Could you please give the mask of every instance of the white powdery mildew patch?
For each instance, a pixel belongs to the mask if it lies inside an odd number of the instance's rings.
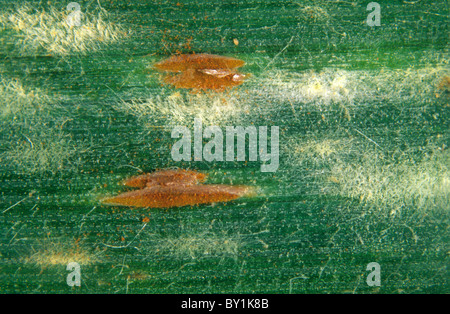
[[[3,138],[0,142],[1,149],[0,159],[12,169],[17,172],[26,174],[55,172],[72,167],[70,160],[77,151],[77,147],[69,135],[64,132],[61,127],[48,127],[48,122],[62,123],[63,118],[57,119],[51,114],[60,107],[59,103],[43,91],[25,86],[20,80],[0,79],[0,128],[10,135]]]
[[[267,93],[268,97],[277,99],[281,101],[289,101],[293,103],[301,103],[306,104],[311,103],[327,105],[331,103],[352,103],[356,93],[355,87],[352,83],[355,79],[355,72],[328,69],[320,73],[311,72],[311,71],[301,73],[278,71],[268,73],[262,78],[263,82],[260,86],[263,92]]]
[[[336,162],[331,171],[338,184],[335,192],[343,196],[355,198],[367,203],[377,205],[380,210],[389,209],[392,215],[400,213],[405,207],[412,206],[419,210],[445,209],[448,207],[450,186],[450,172],[448,166],[449,154],[445,151],[436,154],[418,163],[407,160],[397,164],[386,163],[377,154],[368,154],[361,163],[351,164]]]
[[[120,110],[124,110],[146,121],[150,121],[154,124],[171,128],[176,125],[180,125],[184,126],[192,124],[195,118],[201,119],[205,125],[220,125],[230,120],[235,121],[242,114],[249,112],[250,104],[235,97],[230,95],[225,96],[218,94],[181,95],[177,92],[168,97],[156,96],[143,101],[121,102],[116,107]]]
[[[63,55],[73,52],[77,52],[81,53],[98,49],[102,44],[111,43],[116,41],[126,35],[126,31],[120,26],[107,21],[108,15],[105,10],[101,10],[96,14],[84,12],[81,16],[80,26],[77,26],[67,22],[68,18],[69,12],[52,8],[48,10],[37,10],[27,6],[24,6],[13,12],[2,12],[0,15],[0,24],[3,28],[15,31],[17,37],[16,41],[22,52],[36,53],[42,50],[50,54]]]
[[[190,257],[193,259],[208,256],[222,256],[220,255],[237,256],[240,246],[239,240],[226,237],[209,237],[205,234],[197,236],[190,236],[175,238],[170,238],[162,240],[157,247],[157,250],[164,253],[169,254],[175,257]]]
[[[337,195],[358,200],[367,208],[375,208],[382,212],[398,215],[409,208],[414,208],[419,212],[424,212],[432,210],[447,210],[450,194],[450,182],[449,153],[444,147],[429,146],[430,154],[418,161],[414,161],[414,148],[390,157],[353,138],[338,138],[334,140],[332,136],[321,139],[310,138],[304,139],[290,138],[286,144],[285,159],[290,171],[302,169],[308,172],[312,177],[302,177],[303,182],[313,182],[318,184],[317,189],[331,195]],[[293,176],[289,174],[288,178]]]
[[[33,251],[32,254],[21,259],[26,264],[33,264],[44,268],[59,265],[65,266],[74,261],[81,265],[88,265],[97,263],[101,261],[98,255],[103,252],[95,252],[77,244],[74,242],[64,242],[60,241],[54,242],[50,240],[46,239],[43,241],[39,241],[37,244],[38,248],[32,247]]]
[[[70,160],[78,151],[76,146],[68,135],[61,131],[43,127],[42,130],[35,130],[23,135],[23,140],[15,141],[10,141],[9,149],[0,155],[0,157],[12,167],[17,173],[30,174],[34,174],[53,173],[69,169],[73,166]]]
[[[394,104],[405,105],[405,102],[412,102],[416,105],[421,106],[434,100],[437,87],[444,76],[449,74],[449,70],[445,65],[427,66],[420,68],[368,70],[361,70],[351,71],[339,69],[327,68],[319,72],[310,71],[304,72],[272,71],[261,77],[256,92],[262,92],[269,98],[297,105],[313,106],[319,109],[326,110],[329,105],[336,104],[349,108],[363,107],[370,104],[384,102]]]
[[[51,101],[50,97],[45,94],[41,91],[37,89],[31,89],[26,87],[18,80],[4,79],[0,79],[0,117],[7,118],[16,119],[17,116],[30,116],[34,115],[39,111],[44,110]]]
[[[284,147],[284,153],[287,164],[291,167],[298,167],[306,163],[313,165],[317,165],[329,163],[336,158],[340,158],[344,155],[351,153],[351,150],[355,149],[352,137],[343,137],[343,134],[332,133],[329,137],[323,138],[306,138],[290,137],[286,139]]]

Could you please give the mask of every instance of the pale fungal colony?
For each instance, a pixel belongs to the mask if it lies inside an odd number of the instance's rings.
[[[58,101],[39,89],[28,87],[19,80],[12,80],[4,78],[0,80],[0,115],[1,120],[0,127],[12,134],[0,143],[4,148],[0,154],[1,158],[10,165],[10,169],[17,173],[36,174],[53,173],[70,168],[70,161],[80,147],[73,142],[70,136],[59,127],[63,124],[62,120],[56,119],[50,114],[54,110],[58,110],[59,106]],[[49,121],[55,122],[57,126],[52,128],[48,126]]]
[[[327,111],[328,106],[335,104],[347,108],[349,112],[360,109],[377,102],[392,103],[400,105],[411,102],[416,106],[421,106],[432,101],[436,95],[437,87],[449,69],[443,65],[439,65],[415,69],[411,68],[392,70],[356,70],[352,71],[340,69],[326,68],[319,72],[312,71],[298,72],[275,70],[265,73],[258,84],[257,91],[265,93],[268,98],[290,103],[296,108],[303,106],[303,109],[313,109]]]
[[[65,242],[61,241],[51,241],[47,239],[41,243],[37,243],[37,245],[32,245],[30,255],[23,258],[23,263],[32,264],[45,268],[52,266],[65,266],[74,261],[83,266],[97,263],[101,261],[101,255],[104,251],[94,251],[80,244],[73,240]]]
[[[28,6],[24,6],[12,11],[2,12],[0,15],[0,24],[4,29],[13,31],[16,39],[16,45],[22,53],[30,53],[35,54],[43,51],[49,54],[60,55],[66,55],[70,53],[84,53],[97,50],[103,45],[113,43],[126,36],[128,32],[121,26],[109,21],[108,13],[101,9],[96,13],[80,12],[80,25],[68,23],[69,11],[63,10],[59,10],[53,7],[47,10],[37,10]]]
[[[216,234],[208,232],[198,234],[192,233],[185,233],[178,236],[172,236],[165,238],[159,239],[154,249],[154,253],[167,254],[179,258],[184,258],[188,257],[194,259],[210,256],[222,256],[237,257],[242,244],[238,236],[228,236],[225,234]]]
[[[147,127],[151,128],[155,126],[171,128],[175,125],[188,125],[193,123],[194,118],[198,118],[208,125],[223,125],[227,122],[236,121],[240,116],[250,112],[251,104],[244,99],[232,94],[226,96],[219,94],[190,94],[186,95],[179,92],[175,92],[166,97],[160,96],[151,96],[144,100],[137,100],[126,102],[121,102],[115,105],[117,109],[130,113],[138,117]]]

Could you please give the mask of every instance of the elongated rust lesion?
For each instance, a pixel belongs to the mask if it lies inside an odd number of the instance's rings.
[[[171,72],[181,72],[190,69],[200,70],[205,69],[233,69],[241,67],[246,63],[241,60],[229,57],[222,56],[210,54],[182,54],[172,56],[155,64],[154,67],[159,70]]]
[[[159,62],[153,66],[157,69],[166,72],[163,78],[164,82],[173,85],[177,88],[182,88],[191,89],[194,91],[208,90],[223,91],[228,88],[242,84],[248,75],[243,74],[238,72],[237,69],[246,63],[241,60],[229,57],[207,54],[184,54],[169,57],[169,58]]]
[[[123,184],[128,186],[140,188],[140,189],[127,192],[108,198],[102,200],[102,203],[110,205],[118,205],[135,207],[162,208],[178,207],[192,205],[207,204],[219,202],[227,202],[245,196],[254,195],[254,188],[247,186],[236,186],[217,184],[200,184],[207,176],[202,173],[190,170],[162,170],[156,172],[133,177],[124,181]]]
[[[168,169],[166,170],[162,170],[129,178],[123,181],[122,184],[131,187],[141,188],[154,186],[161,185],[172,185],[176,184],[181,185],[191,185],[196,184],[205,180],[206,176],[204,173],[189,170],[177,169]]]

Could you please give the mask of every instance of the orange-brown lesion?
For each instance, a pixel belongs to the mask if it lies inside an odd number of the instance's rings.
[[[444,76],[438,85],[438,89],[440,89],[448,92],[449,90],[450,92],[450,76]]]
[[[177,88],[183,88],[192,89],[196,91],[206,90],[223,91],[228,88],[242,84],[247,76],[237,71],[237,69],[246,63],[241,60],[229,57],[207,54],[184,54],[182,55],[176,55],[155,64],[155,68],[166,73],[163,78],[164,82],[173,85]]]
[[[167,170],[162,170],[129,178],[123,181],[122,184],[131,187],[141,188],[154,186],[159,185],[174,185],[172,184],[191,185],[196,184],[205,180],[206,176],[204,173],[189,170],[177,169],[165,169]]]
[[[199,184],[206,178],[205,174],[188,170],[163,170],[152,173],[133,177],[122,182],[128,186],[137,187],[142,189],[127,192],[102,200],[103,204],[116,205],[120,205],[136,207],[159,208],[165,208],[214,203],[219,202],[224,202],[236,199],[240,197],[253,194],[253,188],[246,186],[235,186],[215,184]]]
[[[188,69],[194,69],[198,70],[205,69],[234,69],[242,66],[246,63],[241,60],[229,57],[222,56],[209,54],[183,54],[172,56],[166,59],[155,64],[154,67],[159,70],[171,72],[180,72],[185,71]]]

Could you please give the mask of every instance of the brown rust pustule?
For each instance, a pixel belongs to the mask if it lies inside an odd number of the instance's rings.
[[[177,88],[193,89],[195,91],[207,90],[222,91],[228,88],[242,84],[248,75],[240,74],[236,69],[244,65],[244,61],[233,58],[208,54],[191,54],[189,55],[176,55],[155,64],[154,67],[159,70],[167,72],[163,77],[164,82],[173,85]]]
[[[208,90],[223,91],[227,88],[240,85],[244,82],[245,76],[232,70],[220,70],[220,72],[216,70],[198,70],[190,69],[183,72],[175,74],[168,74],[164,76],[164,81],[169,84],[173,85],[177,88],[182,88],[198,90]]]
[[[230,201],[246,195],[251,192],[249,187],[241,186],[213,185],[160,185],[123,193],[113,197],[103,200],[103,204],[128,206],[135,207],[162,208],[179,207],[193,205],[205,204]]]
[[[159,70],[171,72],[181,72],[190,69],[200,70],[205,69],[234,69],[242,66],[246,63],[241,60],[229,57],[222,56],[209,54],[183,54],[172,56],[155,64],[154,67]]]
[[[132,187],[136,187],[141,189],[119,194],[102,200],[103,204],[137,207],[160,208],[178,207],[190,205],[195,205],[229,201],[244,196],[255,196],[255,191],[252,187],[244,186],[236,186],[216,184],[200,184],[206,179],[206,174],[190,170],[172,169],[162,170],[147,174],[132,177],[124,181],[123,184]]]
[[[141,188],[154,186],[159,185],[172,185],[176,184],[181,185],[191,185],[196,184],[205,180],[206,176],[204,173],[202,173],[190,170],[176,169],[169,169],[165,170],[162,170],[129,178],[123,181],[122,184],[131,187]]]

